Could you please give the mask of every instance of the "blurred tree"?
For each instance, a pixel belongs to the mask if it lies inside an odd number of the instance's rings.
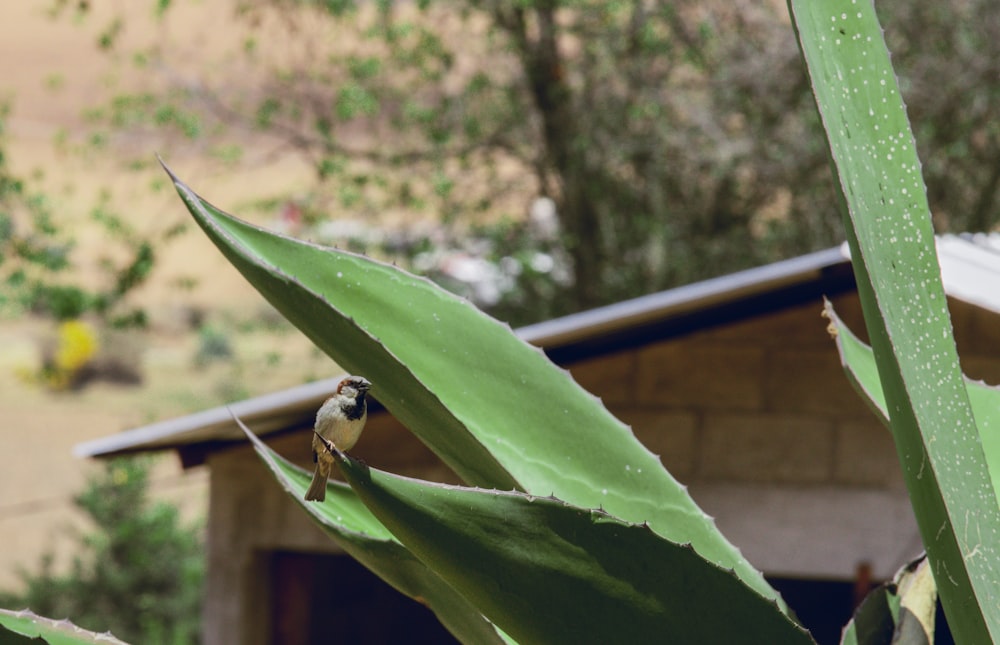
[[[176,508],[166,503],[151,503],[148,498],[149,461],[133,457],[105,462],[103,474],[91,478],[86,489],[76,499],[76,504],[97,527],[79,539],[79,551],[68,574],[60,575],[54,572],[52,555],[43,558],[38,572],[21,572],[26,587],[22,593],[0,593],[0,607],[29,607],[43,616],[71,617],[76,624],[95,631],[111,630],[116,636],[128,642],[161,644],[192,643],[199,641],[200,610],[204,573],[204,562],[200,532],[194,528],[182,526]]]
[[[1000,218],[1000,111],[1000,5],[983,0],[965,0],[940,4],[928,2],[890,3],[881,11],[888,45],[893,54],[893,62],[902,68],[901,83],[916,136],[936,228],[942,231],[986,231],[995,229]]]
[[[0,106],[0,317],[7,318],[28,314],[38,319],[54,321],[51,334],[42,337],[39,367],[18,369],[24,380],[55,390],[79,389],[96,380],[133,384],[141,382],[141,366],[127,344],[120,343],[120,330],[146,327],[147,311],[128,297],[145,283],[153,270],[161,245],[181,232],[185,225],[175,226],[150,234],[141,233],[116,211],[111,192],[101,191],[87,218],[75,220],[59,212],[60,200],[40,189],[40,173],[27,179],[15,175],[7,161],[4,128],[10,110],[6,103]],[[77,235],[89,236],[96,231],[102,244],[78,249],[75,240]]]
[[[79,275],[79,267],[74,260],[74,238],[55,215],[51,197],[11,171],[6,158],[3,133],[10,106],[3,104],[0,108],[0,286],[0,315],[13,315],[26,312],[60,321],[70,321],[90,313],[114,327],[144,326],[146,319],[144,309],[128,306],[126,296],[146,280],[155,263],[154,245],[180,231],[170,231],[158,238],[141,236],[111,209],[109,196],[105,194],[90,212],[92,225],[99,227],[107,243],[101,265],[103,280],[86,282]]]
[[[783,3],[735,3],[686,0],[481,2],[356,3],[350,0],[237,0],[230,31],[241,34],[241,55],[217,65],[182,66],[183,57],[160,41],[130,58],[151,73],[149,91],[117,97],[100,115],[111,128],[109,138],[148,124],[206,143],[208,150],[227,160],[243,154],[231,144],[240,129],[254,151],[290,147],[308,158],[317,175],[317,191],[294,210],[308,223],[345,211],[361,217],[433,212],[447,226],[489,225],[492,252],[508,258],[505,316],[517,322],[553,315],[696,280],[839,243],[840,225],[818,121]],[[932,201],[941,230],[981,230],[995,224],[1000,142],[988,115],[997,113],[995,81],[1000,62],[1000,8],[982,0],[940,6],[921,3],[886,6],[884,18],[918,129]],[[534,234],[517,227],[537,197],[551,198],[560,230],[558,244],[545,249],[549,258],[567,258],[570,278],[565,289],[541,261],[532,269],[511,246],[537,246]],[[101,31],[101,47],[114,51],[123,20],[112,16]],[[178,2],[158,2],[158,14],[167,26]],[[968,16],[958,31],[952,11]],[[395,245],[390,251],[413,252],[412,245]],[[949,43],[944,51],[926,42]]]

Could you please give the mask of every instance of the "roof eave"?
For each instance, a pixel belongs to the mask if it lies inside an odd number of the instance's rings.
[[[840,248],[833,248],[567,316],[523,327],[516,331],[521,338],[544,349],[556,362],[564,364],[646,342],[651,338],[664,338],[679,335],[704,326],[759,313],[770,308],[795,304],[795,298],[813,297],[824,287],[839,289],[853,284],[853,275]],[[121,454],[185,448],[202,443],[224,443],[242,441],[244,437],[233,419],[234,414],[261,434],[267,434],[308,421],[343,376],[339,376],[302,385],[78,444],[73,453],[80,457],[108,457]]]

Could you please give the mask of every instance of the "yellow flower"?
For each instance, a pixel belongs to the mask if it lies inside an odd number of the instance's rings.
[[[70,320],[60,324],[57,332],[58,338],[53,369],[52,385],[56,387],[65,387],[72,381],[72,377],[94,357],[97,352],[98,344],[96,333],[88,323],[78,320]]]

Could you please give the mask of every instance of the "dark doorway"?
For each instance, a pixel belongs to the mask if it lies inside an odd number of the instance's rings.
[[[430,610],[395,590],[350,557],[293,552],[273,552],[269,559],[271,635],[270,642],[274,645],[311,645],[330,644],[373,645],[407,643],[424,643],[450,645],[457,642],[442,626]]]
[[[788,605],[796,614],[799,620],[811,633],[819,645],[835,645],[839,643],[842,630],[853,615],[855,590],[855,583],[834,581],[768,577],[768,581],[782,596]]]

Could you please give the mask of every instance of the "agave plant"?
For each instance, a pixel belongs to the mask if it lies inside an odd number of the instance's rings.
[[[812,640],[768,583],[719,532],[686,491],[607,409],[538,351],[519,340],[510,329],[429,282],[372,259],[275,235],[222,212],[171,175],[184,203],[213,242],[274,306],[344,368],[371,377],[381,402],[468,483],[464,488],[398,477],[341,456],[341,467],[349,485],[333,485],[325,505],[303,505],[342,547],[403,592],[424,601],[459,639],[469,642],[808,642]],[[997,598],[996,551],[1000,511],[955,351],[914,142],[872,4],[855,0],[816,2],[793,0],[790,6],[837,171],[855,269],[888,414],[932,568],[955,633],[979,643],[999,634],[1000,610],[976,598]],[[251,436],[260,454],[291,494],[299,500],[309,477]]]
[[[330,483],[325,504],[301,504],[343,549],[399,590],[427,605],[459,640],[470,643],[684,642],[807,643],[813,640],[761,574],[724,538],[687,492],[602,404],[508,328],[429,282],[369,258],[282,237],[235,218],[206,202],[171,173],[179,195],[202,229],[263,296],[344,369],[370,377],[380,402],[465,480],[466,486],[449,486],[381,472],[342,454],[338,459],[348,484]],[[845,643],[874,643],[917,617],[917,625],[932,639],[934,596],[939,592],[951,629],[961,643],[1000,641],[999,508],[987,461],[997,440],[980,432],[996,426],[997,391],[966,382],[960,373],[914,141],[871,0],[790,0],[790,9],[835,166],[860,295],[873,348],[867,348],[829,311],[847,372],[891,428],[928,556],[871,598],[844,632]],[[311,475],[270,450],[247,430],[260,456],[295,500],[301,500]]]
[[[777,593],[725,538],[666,469],[603,404],[509,328],[428,281],[369,258],[276,235],[221,212],[173,177],[181,198],[210,238],[263,295],[343,368],[370,377],[379,401],[469,484],[464,488],[398,477],[341,456],[341,469],[351,486],[331,484],[324,504],[301,503],[342,547],[398,589],[426,603],[459,639],[470,642],[642,642],[653,636],[679,642],[730,642],[747,638],[761,642],[810,642],[807,633],[793,620]],[[295,499],[301,501],[311,475],[284,460],[248,433],[263,458]],[[714,605],[724,601],[730,619],[713,620]]]

